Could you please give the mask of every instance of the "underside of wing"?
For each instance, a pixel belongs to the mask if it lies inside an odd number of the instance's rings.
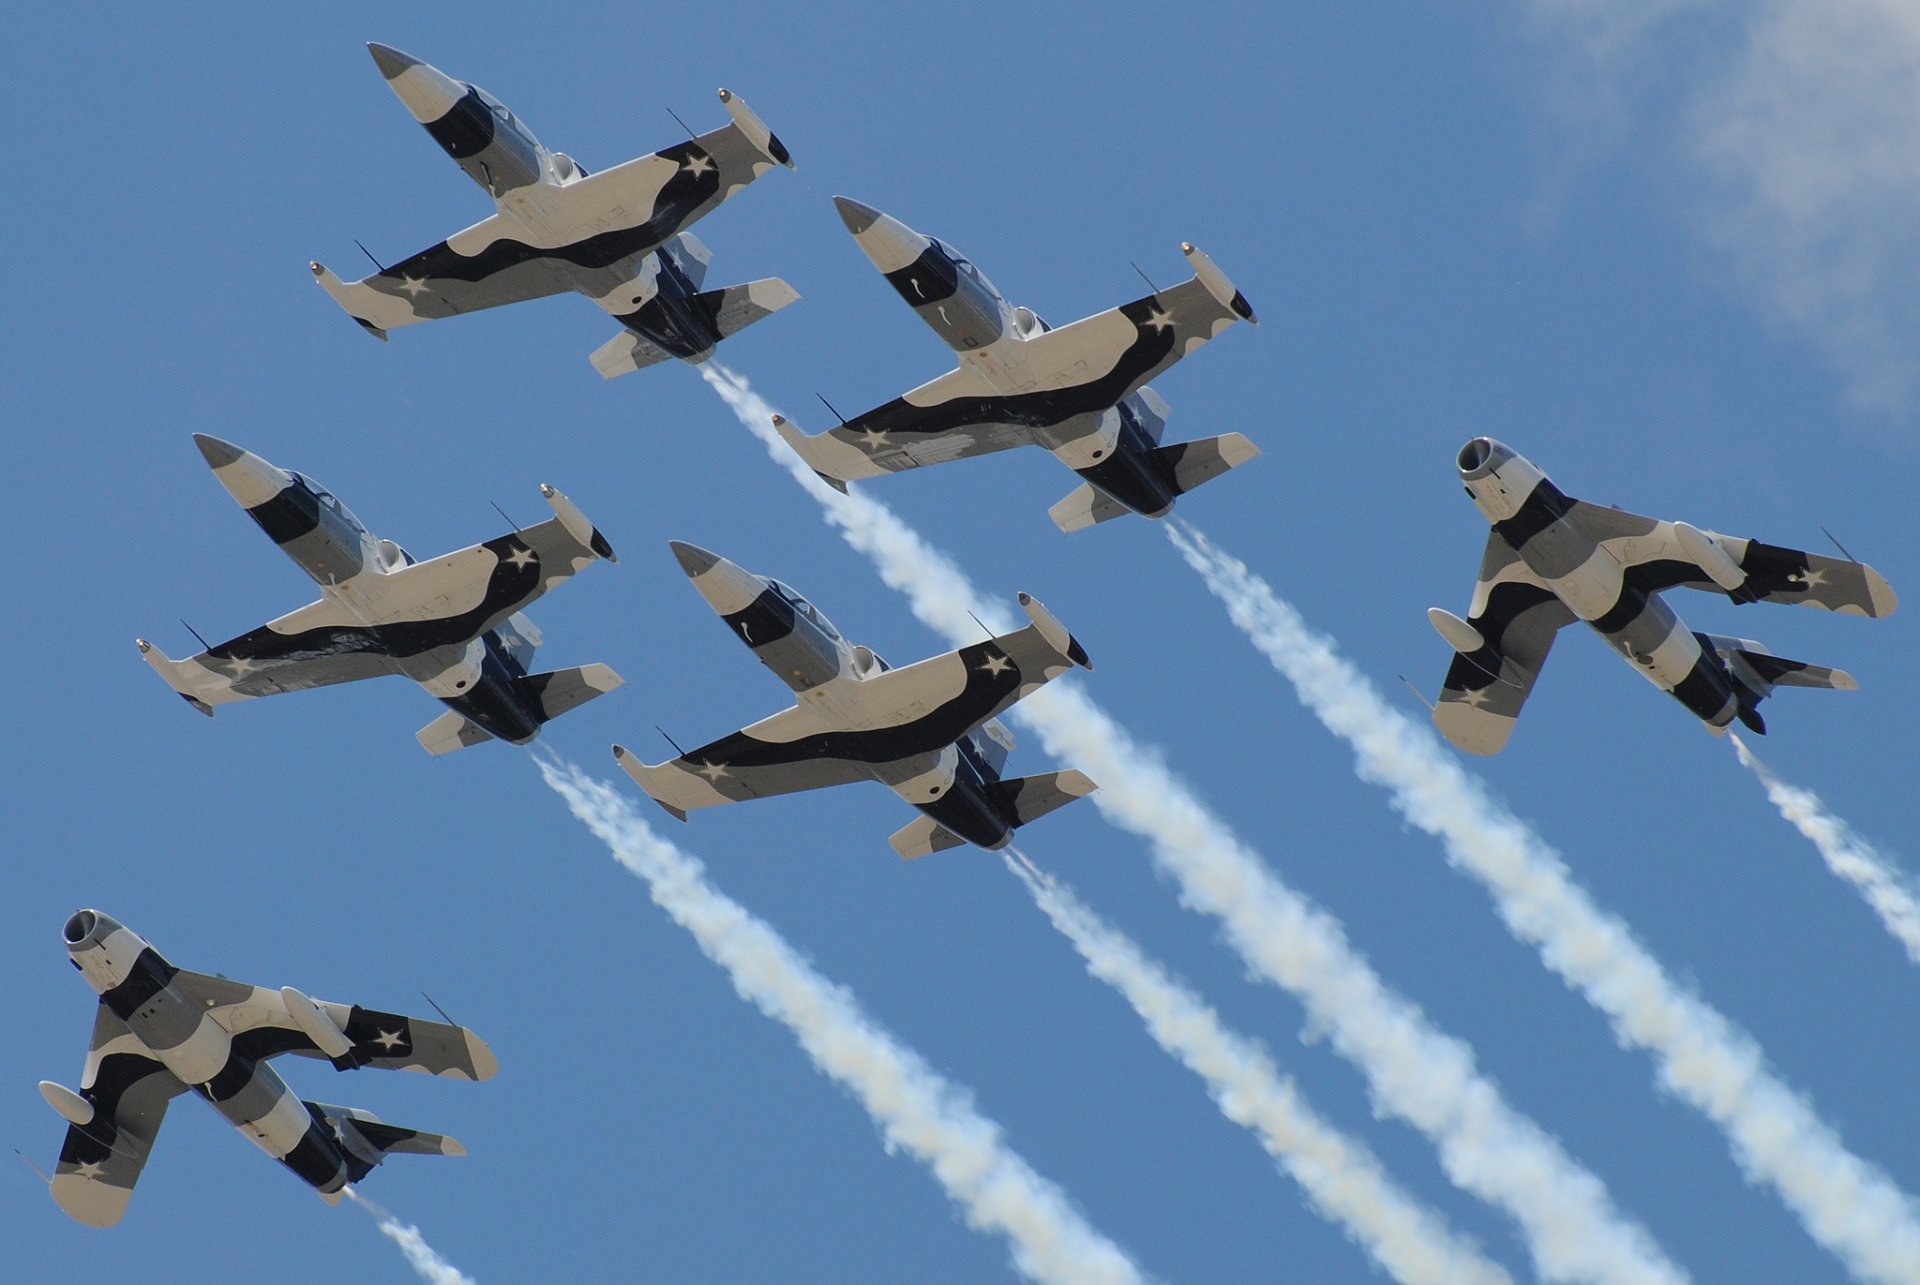
[[[846,784],[873,778],[868,762],[847,755],[846,734],[828,730],[811,710],[796,706],[659,765],[647,765],[621,747],[614,747],[618,763],[653,799],[682,820],[688,812],[712,806]]]
[[[144,658],[178,692],[204,713],[221,704],[399,673],[385,643],[372,631],[349,620],[337,604],[324,599],[185,659],[173,660],[142,640],[139,645]]]
[[[574,288],[567,258],[531,244],[514,233],[513,226],[497,213],[448,239],[358,281],[346,282],[318,263],[310,265],[321,286],[365,328],[383,339],[387,331],[421,322],[551,296]]]
[[[1897,596],[1881,574],[1866,564],[1745,538],[1718,534],[1683,523],[1652,519],[1608,507],[1577,502],[1572,506],[1573,518],[1623,565],[1627,584],[1649,594],[1677,587],[1723,593],[1737,602],[1765,602],[1814,607],[1843,614],[1877,617],[1890,614],[1897,606]]]
[[[110,1227],[122,1219],[166,1113],[170,1100],[188,1088],[150,1056],[128,1029],[104,1004],[100,1004],[80,1095],[94,1111],[86,1125],[69,1124],[50,1186],[54,1200],[71,1216],[87,1226]]]
[[[996,417],[996,406],[1001,401],[973,370],[962,366],[816,437],[806,437],[787,424],[781,433],[816,472],[845,483],[932,464],[997,452],[1035,441],[1031,427]]]
[[[1471,628],[1479,646],[1464,650],[1458,645],[1433,714],[1435,724],[1453,745],[1472,754],[1488,755],[1502,750],[1543,666],[1558,630],[1576,618],[1558,597],[1532,577],[1511,547],[1495,531],[1491,534],[1474,600],[1474,612],[1466,622]]]

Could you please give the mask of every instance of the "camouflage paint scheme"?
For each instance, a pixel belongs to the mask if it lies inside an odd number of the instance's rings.
[[[345,282],[318,262],[309,265],[320,285],[365,329],[383,340],[397,327],[570,291],[585,294],[627,327],[592,356],[595,367],[608,378],[672,357],[697,363],[708,358],[719,341],[799,298],[783,280],[769,278],[709,291],[701,290],[711,253],[683,230],[776,165],[794,168],[786,148],[736,95],[718,92],[733,121],[723,128],[592,175],[564,153],[550,151],[495,97],[398,50],[375,43],[368,48],[393,91],[440,146],[495,200],[496,214],[436,245],[357,282]]]
[[[169,659],[144,638],[135,641],[145,659],[189,705],[210,716],[219,704],[391,674],[412,678],[450,710],[418,734],[428,752],[440,754],[495,737],[520,745],[534,739],[544,723],[625,681],[604,663],[545,673],[527,672],[541,635],[520,610],[597,559],[615,560],[609,543],[562,493],[542,486],[556,518],[421,564],[397,544],[375,536],[324,487],[218,438],[196,433],[195,441],[218,479],[259,525],[323,589],[320,600],[184,660]]]
[[[1885,617],[1898,603],[1885,578],[1864,564],[1704,531],[1569,498],[1530,462],[1493,438],[1474,437],[1456,460],[1461,482],[1492,526],[1468,619],[1434,608],[1429,617],[1456,653],[1432,717],[1452,744],[1474,754],[1493,754],[1504,746],[1560,627],[1583,619],[1646,678],[1684,704],[1718,736],[1737,718],[1756,733],[1766,729],[1755,707],[1779,685],[1855,691],[1857,682],[1846,672],[1779,658],[1757,641],[1693,632],[1658,595],[1675,587],[1722,593],[1736,603],[1781,602],[1859,616]]]
[[[851,645],[810,602],[783,583],[755,575],[698,546],[673,541],[672,550],[695,586],[739,638],[798,695],[794,707],[660,765],[646,765],[622,746],[614,746],[615,759],[649,795],[680,820],[698,808],[864,780],[880,780],[924,815],[891,837],[895,850],[908,859],[969,842],[993,851],[1006,845],[1014,829],[1096,788],[1082,773],[1069,770],[1020,779],[999,775],[1013,739],[996,716],[1075,664],[1092,669],[1084,649],[1039,603],[1021,594],[1031,626],[896,670],[865,646]]]
[[[484,1080],[496,1073],[498,1061],[486,1044],[466,1028],[353,1006],[311,1000],[289,987],[278,991],[176,968],[139,936],[100,911],[82,909],[68,919],[63,935],[71,960],[101,998],[79,1092],[43,1080],[41,1094],[69,1122],[50,1190],[64,1211],[84,1224],[105,1228],[121,1221],[172,1098],[192,1089],[246,1136],[332,1203],[392,1153],[465,1155],[464,1146],[450,1137],[391,1126],[360,1110],[302,1100],[267,1063],[287,1053],[329,1060],[338,1071],[369,1067],[415,1071],[457,1079]]]
[[[1055,330],[1029,308],[1010,306],[993,284],[957,250],[847,196],[834,199],[857,243],[898,292],[961,359],[959,368],[817,437],[808,437],[789,421],[775,420],[783,437],[821,477],[842,490],[852,481],[1028,444],[1040,445],[1081,476],[1084,483],[1049,510],[1059,528],[1072,532],[1132,511],[1155,518],[1169,512],[1177,496],[1259,454],[1242,433],[1164,446],[1159,443],[1170,408],[1146,383],[1238,320],[1255,321],[1252,307],[1205,255],[1189,244],[1181,247],[1197,275],[1186,282]]]

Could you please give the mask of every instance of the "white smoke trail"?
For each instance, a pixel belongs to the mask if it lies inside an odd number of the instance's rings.
[[[727,970],[738,994],[793,1031],[818,1068],[851,1091],[880,1127],[890,1149],[899,1145],[928,1166],[971,1226],[1007,1236],[1017,1270],[1032,1280],[1074,1285],[1139,1282],[1142,1275],[1122,1250],[1087,1224],[1060,1189],[1033,1171],[1004,1141],[997,1126],[979,1114],[963,1093],[873,1022],[847,990],[822,978],[774,929],[706,882],[703,864],[655,834],[620,794],[571,765],[537,759],[545,780],[627,869],[647,882],[654,901],[693,935],[704,953]]]
[[[1470,778],[1430,732],[1388,706],[1369,682],[1241,563],[1217,550],[1189,526],[1175,522],[1168,534],[1238,625],[1294,686],[1300,699],[1356,752],[1358,774],[1391,790],[1394,806],[1409,822],[1442,839],[1451,862],[1488,886],[1511,932],[1538,947],[1545,963],[1609,1017],[1618,1038],[1654,1053],[1662,1083],[1721,1127],[1748,1178],[1773,1185],[1810,1233],[1857,1276],[1878,1281],[1920,1282],[1920,1226],[1911,1200],[1883,1171],[1848,1152],[1807,1101],[1776,1078],[1755,1041],[1691,991],[1675,983],[1618,919],[1599,910],[1572,878],[1557,853]]]
[[[1024,855],[1010,849],[1002,855],[1058,930],[1068,937],[1094,976],[1121,992],[1162,1048],[1204,1079],[1224,1116],[1257,1134],[1267,1152],[1299,1183],[1322,1215],[1344,1226],[1349,1235],[1394,1278],[1409,1285],[1512,1285],[1509,1275],[1393,1182],[1369,1150],[1319,1117],[1255,1042],[1225,1029],[1217,1014],[1116,928],[1101,919],[1058,879],[1034,866]]]
[[[401,1222],[383,1207],[358,1193],[352,1186],[347,1186],[344,1193],[374,1218],[380,1231],[396,1244],[418,1276],[431,1285],[475,1285],[474,1280],[452,1265],[427,1244],[417,1228]]]
[[[1784,782],[1754,755],[1738,735],[1731,737],[1740,761],[1759,778],[1780,814],[1813,843],[1831,871],[1855,887],[1879,916],[1887,930],[1900,941],[1912,961],[1920,965],[1920,900],[1910,876],[1826,808],[1817,795]]]
[[[1219,919],[1231,944],[1255,973],[1295,994],[1334,1048],[1364,1071],[1377,1109],[1409,1122],[1433,1141],[1450,1181],[1513,1216],[1526,1240],[1536,1271],[1547,1280],[1664,1283],[1687,1279],[1642,1228],[1620,1215],[1604,1185],[1531,1121],[1514,1110],[1477,1069],[1469,1046],[1436,1030],[1415,1004],[1391,990],[1349,943],[1339,922],[1284,883],[1159,760],[1070,682],[1055,682],[1013,708],[1014,718],[1037,733],[1050,756],[1086,771],[1104,787],[1091,798],[1110,821],[1149,840],[1157,863],[1179,883],[1183,904]],[[959,570],[882,504],[863,495],[841,495],[817,479],[771,430],[771,408],[736,374],[711,360],[701,367],[703,377],[817,500],[851,545],[871,558],[885,583],[907,594],[917,617],[958,644],[977,640],[980,620],[997,633],[1015,627],[1003,604],[983,599]]]

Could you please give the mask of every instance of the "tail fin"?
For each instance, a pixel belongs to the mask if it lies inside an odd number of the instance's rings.
[[[1259,448],[1243,434],[1237,432],[1156,448],[1155,455],[1172,477],[1176,494],[1183,494],[1259,455]]]
[[[1090,483],[1083,483],[1048,509],[1049,516],[1062,532],[1071,533],[1132,512],[1129,508],[1116,502]]]
[[[1754,732],[1764,735],[1766,728],[1755,707],[1778,687],[1785,686],[1847,691],[1859,690],[1857,681],[1845,671],[1778,657],[1758,641],[1700,633],[1699,640],[1722,659],[1740,691],[1739,719]]]
[[[689,296],[688,303],[708,315],[722,340],[797,301],[800,295],[780,278],[767,278]],[[592,365],[604,378],[611,379],[670,359],[676,356],[630,330],[623,330],[589,356]],[[698,364],[711,355],[711,348],[685,360]]]
[[[456,711],[449,710],[416,732],[416,739],[429,754],[439,756],[492,739],[491,734]]]
[[[891,836],[890,843],[903,860],[911,860],[937,852],[965,845],[966,841],[948,830],[930,817],[923,814]]]
[[[1013,815],[1015,826],[1022,826],[1077,799],[1092,793],[1099,787],[1081,772],[1070,769],[1032,776],[1005,779],[990,785],[987,790]]]
[[[764,278],[693,295],[688,302],[707,312],[720,336],[724,339],[797,301],[800,296],[787,282],[779,278]]]
[[[387,1124],[365,1110],[307,1101],[306,1105],[313,1116],[329,1125],[339,1141],[347,1162],[350,1183],[358,1183],[389,1155],[398,1153],[455,1156],[467,1155],[466,1148],[456,1139],[443,1135],[408,1129]]]
[[[529,675],[519,680],[518,686],[544,724],[585,703],[624,684],[624,679],[607,665],[596,663],[584,666]]]

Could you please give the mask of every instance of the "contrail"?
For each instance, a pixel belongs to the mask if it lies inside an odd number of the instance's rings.
[[[1386,787],[1405,819],[1443,841],[1450,861],[1488,886],[1511,932],[1536,946],[1546,964],[1608,1016],[1619,1039],[1654,1053],[1662,1083],[1721,1127],[1748,1179],[1772,1185],[1811,1234],[1858,1277],[1879,1281],[1920,1282],[1920,1226],[1912,1201],[1882,1170],[1851,1154],[1805,1099],[1776,1078],[1755,1040],[1695,994],[1674,982],[1621,921],[1597,908],[1554,850],[1490,796],[1427,731],[1387,705],[1370,683],[1239,561],[1219,551],[1192,527],[1175,521],[1168,535],[1243,630],[1326,726],[1355,749],[1358,775]]]
[[[1647,1233],[1617,1211],[1605,1186],[1532,1121],[1514,1110],[1476,1067],[1470,1046],[1435,1029],[1415,1003],[1391,990],[1347,940],[1340,922],[1287,885],[1164,765],[1157,751],[1141,745],[1076,687],[1063,679],[1015,705],[1012,716],[1037,734],[1049,754],[1086,771],[1104,787],[1091,798],[1110,821],[1148,839],[1158,865],[1177,881],[1184,905],[1220,919],[1227,939],[1254,973],[1295,994],[1334,1049],[1363,1070],[1377,1110],[1403,1119],[1433,1140],[1450,1181],[1513,1216],[1525,1238],[1536,1272],[1551,1281],[1676,1283],[1687,1278]],[[1014,627],[1003,604],[983,599],[958,569],[885,506],[863,495],[841,495],[817,479],[771,430],[769,406],[736,374],[711,360],[701,367],[703,377],[817,500],[848,542],[871,559],[885,582],[907,594],[916,617],[957,643],[977,640],[981,621],[997,632]]]
[[[901,1146],[928,1166],[972,1227],[1006,1235],[1018,1270],[1031,1280],[1069,1285],[1140,1282],[1142,1274],[1122,1250],[1088,1225],[1059,1188],[1037,1174],[1004,1142],[997,1125],[981,1116],[962,1092],[875,1024],[846,989],[822,978],[772,927],[708,884],[701,863],[654,833],[623,796],[569,764],[537,757],[544,779],[627,869],[648,883],[653,900],[693,935],[704,953],[727,970],[738,994],[793,1031],[818,1068],[851,1091],[880,1127],[889,1147]]]
[[[1255,1042],[1224,1028],[1216,1012],[1143,953],[1137,944],[1085,906],[1066,885],[1011,848],[1003,856],[1056,928],[1068,937],[1095,977],[1114,987],[1132,1005],[1160,1047],[1203,1078],[1224,1116],[1257,1134],[1267,1152],[1299,1183],[1321,1214],[1338,1224],[1395,1279],[1408,1285],[1512,1285],[1509,1275],[1393,1182],[1372,1152],[1319,1117]]]
[[[1827,809],[1816,794],[1783,782],[1748,747],[1737,734],[1731,737],[1740,761],[1759,778],[1779,813],[1815,845],[1831,871],[1854,886],[1879,916],[1887,930],[1900,941],[1912,961],[1920,965],[1920,901],[1910,876]]]
[[[376,1220],[379,1230],[397,1245],[418,1276],[432,1285],[476,1285],[474,1280],[449,1263],[427,1244],[416,1227],[402,1223],[383,1207],[358,1193],[352,1186],[347,1186],[344,1193]]]

